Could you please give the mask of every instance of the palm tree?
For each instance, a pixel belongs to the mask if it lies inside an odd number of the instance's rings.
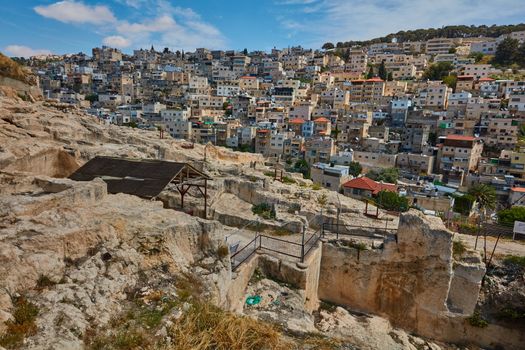
[[[479,237],[481,226],[481,222],[485,219],[487,210],[495,209],[497,201],[496,198],[496,193],[495,188],[491,186],[486,184],[478,184],[473,186],[469,189],[468,193],[475,198],[480,214],[478,222],[478,231],[475,243],[475,250],[477,247],[477,242]],[[486,263],[487,250],[486,247],[486,231],[484,234],[484,258]]]

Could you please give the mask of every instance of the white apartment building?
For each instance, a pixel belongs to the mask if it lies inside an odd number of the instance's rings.
[[[217,96],[228,97],[239,95],[240,91],[240,89],[239,85],[236,81],[232,82],[228,81],[222,81],[217,83],[217,93],[216,91]]]
[[[463,67],[463,75],[470,76],[471,76],[478,80],[482,78],[486,78],[487,77],[494,72],[494,68],[489,64],[468,64]]]
[[[430,55],[444,54],[449,53],[449,50],[454,47],[454,39],[448,38],[433,38],[435,39],[431,39],[426,42],[426,53]]]

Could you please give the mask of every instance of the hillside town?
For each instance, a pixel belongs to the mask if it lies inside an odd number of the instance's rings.
[[[121,0],[100,3],[95,0],[32,1],[34,6],[14,2],[6,11],[0,47],[0,350],[25,349],[149,350],[501,350],[524,349],[525,336],[525,23],[521,23],[525,10],[513,0],[492,3],[403,1],[395,5],[378,1],[273,0],[268,2]],[[491,13],[505,7],[509,15]]]
[[[521,70],[492,63],[499,47],[513,45],[517,47],[525,42],[525,30],[502,35],[496,38],[438,38],[417,42],[388,42],[349,47],[327,43],[319,50],[291,47],[270,51],[216,51],[200,48],[193,52],[147,49],[134,50],[131,56],[111,47],[93,48],[91,56],[82,53],[59,56],[34,57],[25,62],[37,74],[45,98],[79,106],[105,123],[157,130],[160,136],[186,140],[189,148],[195,143],[223,146],[242,151],[262,154],[283,170],[302,173],[317,185],[354,197],[373,197],[383,190],[396,192],[409,198],[410,204],[430,214],[448,213],[454,205],[454,193],[460,195],[476,184],[488,184],[496,189],[499,209],[525,203],[525,150],[523,122],[525,115],[525,76]]]

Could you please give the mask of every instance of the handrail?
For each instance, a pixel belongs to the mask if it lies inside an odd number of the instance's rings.
[[[325,227],[329,225],[332,226],[339,226],[356,228],[371,229],[386,231],[396,231],[399,229],[397,228],[383,227],[375,226],[371,226],[351,225],[347,224],[331,223],[325,223],[323,224]]]
[[[236,257],[239,254],[245,249],[253,243],[259,238],[259,235],[258,235],[248,243],[242,248],[232,255],[231,255],[230,259],[232,259]]]
[[[270,236],[264,235],[260,235],[261,238],[266,238],[270,240],[274,240],[294,245],[301,246],[301,244],[296,242],[286,240]]]

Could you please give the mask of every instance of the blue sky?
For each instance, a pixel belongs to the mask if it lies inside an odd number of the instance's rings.
[[[12,56],[28,56],[32,54],[90,52],[91,48],[105,44],[130,52],[135,48],[149,47],[193,50],[197,47],[207,47],[212,49],[267,50],[295,45],[317,48],[327,41],[363,40],[402,30],[435,27],[451,24],[514,24],[525,21],[525,7],[522,0],[284,0],[108,0],[104,1],[94,0],[12,0],[8,6],[3,6],[0,18],[0,51]]]

